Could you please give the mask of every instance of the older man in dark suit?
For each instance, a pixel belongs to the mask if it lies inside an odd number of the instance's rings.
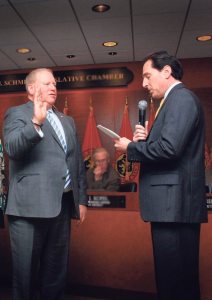
[[[199,275],[199,253],[200,223],[207,222],[207,216],[205,196],[204,153],[204,115],[197,96],[185,87],[180,80],[183,74],[181,63],[174,57],[170,55],[165,51],[160,51],[149,56],[144,60],[143,73],[143,87],[147,89],[153,99],[163,99],[155,121],[148,135],[146,129],[140,125],[136,125],[133,142],[125,138],[116,141],[115,147],[120,150],[127,150],[127,156],[130,161],[141,161],[140,186],[140,198],[141,214],[144,220],[151,222],[151,226],[155,267],[156,281],[159,300],[200,300]]]
[[[66,274],[68,262],[69,237],[70,233],[70,217],[75,216],[80,222],[84,221],[87,209],[86,180],[84,166],[80,146],[78,142],[75,125],[73,119],[57,111],[54,107],[57,95],[56,82],[51,69],[34,69],[26,78],[26,87],[29,101],[25,104],[11,108],[5,113],[4,130],[5,149],[9,157],[10,165],[10,180],[8,202],[6,212],[8,216],[13,264],[13,300],[32,300],[35,296],[33,287],[39,269],[40,292],[43,300],[63,299]]]

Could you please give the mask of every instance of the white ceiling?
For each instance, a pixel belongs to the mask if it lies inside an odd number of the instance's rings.
[[[124,62],[142,61],[146,55],[151,52],[165,49],[171,54],[175,55],[179,58],[193,58],[212,57],[212,41],[201,43],[196,41],[196,36],[206,34],[212,34],[212,0],[83,0],[0,0],[0,71],[44,67],[49,67]],[[111,9],[104,13],[94,13],[91,8],[98,3],[104,3],[110,5]],[[118,46],[109,49],[102,46],[103,41],[114,40],[118,42]],[[17,47],[29,47],[32,52],[24,55],[16,52]],[[70,60],[65,56],[72,53],[77,56]],[[112,56],[107,54],[111,51],[116,51],[118,55]],[[28,61],[29,56],[37,59],[32,62]]]

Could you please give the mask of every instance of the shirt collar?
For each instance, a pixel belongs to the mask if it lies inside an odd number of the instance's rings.
[[[183,82],[179,81],[176,81],[178,82],[173,83],[167,90],[164,95],[164,98],[165,100],[171,90],[177,85]]]

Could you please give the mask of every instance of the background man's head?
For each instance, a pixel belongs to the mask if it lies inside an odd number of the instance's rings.
[[[110,161],[110,157],[108,151],[104,148],[100,147],[102,148],[96,148],[94,151],[92,156],[93,160],[94,166],[100,166],[102,170],[102,171],[106,172],[108,167],[108,165]]]

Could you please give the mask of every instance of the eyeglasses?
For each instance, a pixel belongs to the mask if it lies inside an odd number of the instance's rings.
[[[104,159],[100,160],[95,160],[95,164],[99,164],[107,162],[107,159]]]

